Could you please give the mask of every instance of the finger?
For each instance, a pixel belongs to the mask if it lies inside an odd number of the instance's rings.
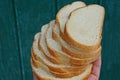
[[[93,69],[92,74],[97,75],[95,76],[99,77],[101,65],[101,57],[99,57],[99,59],[94,62],[93,65]]]
[[[97,76],[96,76],[92,74],[91,74],[88,79],[89,80],[98,80]]]
[[[34,73],[33,75],[33,80],[38,80],[36,76],[35,75]]]
[[[89,80],[98,80],[99,78],[100,71],[101,65],[101,57],[100,57],[93,63],[93,67],[92,72],[88,79]]]

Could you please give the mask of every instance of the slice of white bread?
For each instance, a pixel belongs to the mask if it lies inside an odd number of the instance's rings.
[[[85,3],[80,1],[75,1],[77,2],[74,2],[71,4],[65,6],[61,9],[59,11],[56,16],[56,24],[58,24],[60,28],[60,32],[62,37],[64,38],[64,31],[65,25],[68,19],[70,13],[74,10],[78,8],[84,7],[87,5]]]
[[[91,51],[82,51],[77,49],[73,47],[67,43],[65,43],[67,42],[63,40],[60,36],[60,31],[58,26],[56,24],[53,28],[52,32],[52,36],[54,40],[55,40],[59,43],[61,44],[62,48],[62,49],[64,52],[72,57],[83,59],[81,58],[87,58],[96,57],[97,54],[101,52],[101,45],[97,50]]]
[[[55,57],[55,55],[53,55],[53,53],[50,54],[49,50],[48,50],[45,37],[47,29],[49,26],[45,27],[47,26],[44,27],[44,25],[41,30],[41,36],[40,34],[41,39],[40,37],[39,47],[40,45],[40,50],[44,51],[43,52],[49,60],[50,61],[56,64],[62,64],[67,65],[65,64],[70,65],[70,59],[61,57]],[[53,22],[55,21],[50,21]],[[74,62],[73,60],[72,62]],[[51,25],[51,24],[50,23],[50,25]],[[51,35],[52,37],[52,34]]]
[[[75,71],[79,71],[83,68],[87,66],[76,66],[66,65],[62,64],[62,65],[55,64],[49,61],[49,59],[47,59],[47,58],[42,51],[38,49],[38,42],[40,35],[38,32],[35,36],[35,37],[32,47],[32,51],[31,51],[34,58],[39,61],[45,63],[43,64],[47,65],[50,70],[58,72],[64,72],[62,73],[67,72]]]
[[[102,33],[102,29],[104,18],[104,14],[105,12],[103,7],[99,5],[93,4],[95,5],[90,5],[86,7],[82,8],[76,10],[71,13],[69,18],[66,24],[65,31],[64,33],[66,38],[67,43],[68,43],[74,47],[81,50],[81,49],[85,51],[87,50],[87,51],[91,50],[95,50],[100,46],[102,37],[101,35]]]
[[[48,70],[47,67],[43,66],[44,67],[35,67],[32,60],[31,59],[31,63],[32,69],[35,75],[37,76],[38,80],[86,80],[86,79],[89,75],[90,74],[92,69],[92,65],[89,65],[86,70],[82,73],[80,75],[69,78],[60,78],[54,77],[56,76],[52,74],[47,71]]]
[[[48,27],[48,24],[47,24],[43,26],[42,26],[41,30],[40,37],[38,44],[38,47],[41,51],[42,49],[42,51],[47,58],[48,60],[49,58],[49,62],[50,61],[57,64],[61,64],[61,62],[50,54],[47,48],[45,38],[45,34]],[[39,38],[39,37],[38,36],[38,38]]]
[[[46,65],[41,61],[35,60],[35,58],[34,57],[30,58],[32,59],[32,62],[35,67],[38,68],[40,67],[41,68],[47,72],[50,73],[56,77],[61,78],[68,78],[79,75],[83,72],[86,70],[84,69],[86,69],[90,66],[87,66],[83,68],[80,68],[82,69],[78,71],[74,71],[62,72],[58,72],[54,70],[55,71],[52,70]]]
[[[95,54],[97,55],[93,56],[92,56],[88,58],[82,58],[84,59],[79,58],[75,58],[62,51],[61,46],[62,45],[58,44],[55,40],[53,40],[52,36],[52,32],[54,25],[54,21],[52,21],[51,20],[50,25],[47,30],[46,33],[46,41],[49,52],[52,54],[58,59],[63,60],[61,62],[64,64],[71,63],[69,64],[76,65],[85,65],[89,64],[94,61],[96,60],[94,59],[97,59],[100,54],[99,53],[101,52]],[[68,61],[67,62],[67,63],[64,62]]]

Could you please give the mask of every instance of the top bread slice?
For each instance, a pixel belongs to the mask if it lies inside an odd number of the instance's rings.
[[[104,15],[105,11],[103,7],[99,5],[93,4],[95,5],[90,5],[86,7],[82,8],[76,10],[71,13],[69,18],[66,24],[65,30],[64,35],[65,33],[67,43],[68,43],[74,47],[80,50],[94,50],[98,48],[100,46],[102,37],[101,35],[102,33],[102,28],[104,19]]]
[[[61,9],[59,11],[56,16],[56,23],[60,28],[60,34],[62,37],[63,39],[64,37],[64,31],[65,25],[68,19],[70,13],[74,10],[78,8],[84,7],[87,5],[85,3],[80,1],[75,1],[77,2],[74,2],[71,4],[65,6]]]
[[[64,52],[72,57],[83,59],[84,58],[92,58],[97,56],[101,51],[101,46],[97,49],[93,51],[89,51],[85,52],[87,51],[82,51],[75,48],[70,45],[65,41],[61,38],[60,33],[59,27],[56,25],[53,27],[52,34],[53,39],[57,41],[62,47],[62,51],[64,51]]]

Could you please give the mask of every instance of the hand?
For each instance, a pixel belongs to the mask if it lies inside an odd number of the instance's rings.
[[[35,75],[34,73],[33,75],[33,80],[38,80],[36,76]]]
[[[100,58],[96,60],[93,64],[93,68],[92,72],[88,78],[88,80],[99,80],[100,71],[101,67],[101,57],[98,57]]]
[[[92,72],[88,78],[88,80],[98,80],[99,78],[101,65],[101,57],[98,57],[100,58],[93,63],[93,68]],[[33,78],[34,76],[33,80],[38,80],[34,74]]]

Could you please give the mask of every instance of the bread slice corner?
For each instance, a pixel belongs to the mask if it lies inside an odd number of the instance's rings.
[[[102,33],[103,21],[104,23],[104,17],[105,11],[103,7],[95,4],[94,5],[90,5],[86,7],[82,8],[76,10],[71,13],[70,17],[67,22],[66,25],[64,33],[66,37],[66,39],[65,39],[67,42],[68,43],[74,47],[80,50],[88,51],[97,49],[100,46],[102,37],[101,35]]]
[[[65,6],[61,9],[59,11],[56,16],[56,23],[60,28],[60,34],[64,39],[64,31],[65,25],[68,19],[70,13],[74,10],[78,8],[85,7],[86,5],[84,2],[80,1],[76,1],[76,2],[71,3],[73,4],[69,4]]]

